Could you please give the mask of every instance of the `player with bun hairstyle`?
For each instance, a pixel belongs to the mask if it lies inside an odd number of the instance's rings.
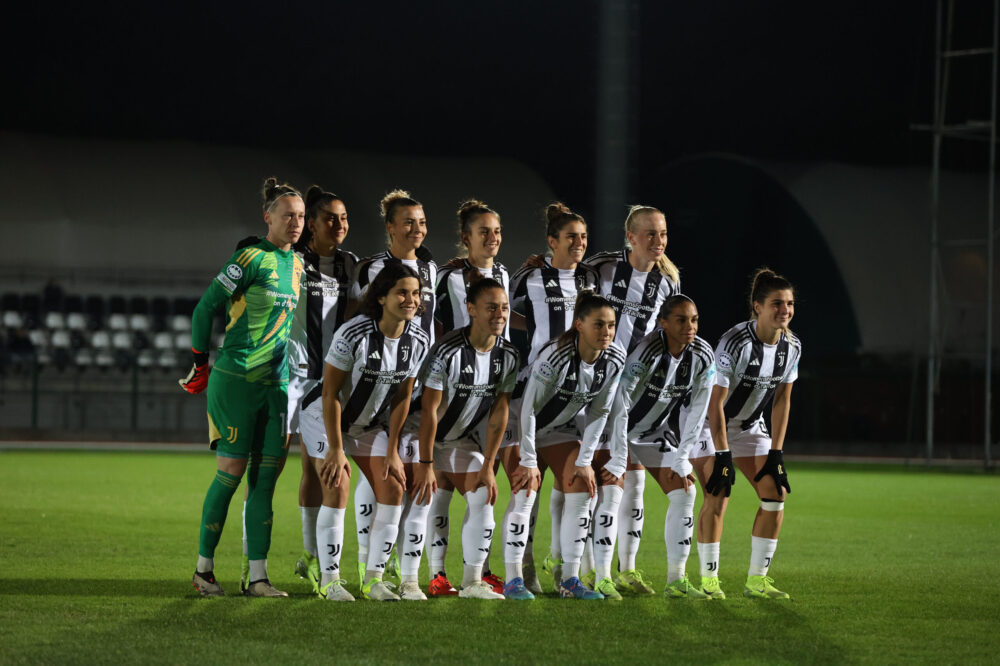
[[[580,563],[590,526],[590,500],[597,492],[596,470],[602,484],[614,484],[625,471],[626,454],[624,450],[613,451],[603,466],[594,455],[608,418],[626,356],[625,351],[615,341],[615,312],[609,301],[589,290],[579,293],[574,310],[572,328],[544,346],[528,369],[520,410],[519,428],[520,464],[510,480],[514,494],[524,493],[524,502],[510,516],[504,532],[508,547],[505,551],[505,562],[516,567],[521,563],[525,542],[511,537],[525,533],[525,523],[541,481],[538,463],[539,456],[554,473],[554,487],[564,495],[560,527],[561,552],[563,561],[559,592],[564,598],[603,599],[604,595],[587,588],[579,578]]]
[[[327,490],[339,490],[335,497],[340,509],[345,508],[351,468],[346,456],[351,456],[374,490],[376,504],[371,530],[373,548],[369,549],[362,592],[367,599],[396,602],[400,598],[382,580],[386,562],[398,535],[407,476],[399,452],[400,435],[407,415],[415,378],[430,346],[428,335],[416,322],[421,306],[422,286],[420,278],[410,267],[398,262],[390,262],[372,281],[361,305],[360,314],[342,325],[336,332],[326,358],[322,388],[322,415],[328,443],[319,474]],[[317,400],[303,410],[303,417],[316,410]]]
[[[677,294],[666,299],[658,312],[658,328],[642,339],[629,355],[612,411],[615,419],[612,430],[612,437],[627,439],[631,459],[644,464],[668,498],[669,506],[665,520],[665,537],[669,578],[664,593],[670,598],[707,599],[707,595],[689,582],[685,572],[693,532],[696,486],[688,457],[701,432],[716,371],[712,347],[697,335],[699,314],[694,302],[685,295]],[[597,579],[610,575],[610,552],[605,562],[598,560]]]
[[[783,517],[785,495],[791,491],[783,459],[783,449],[788,421],[792,384],[798,377],[801,343],[788,327],[794,314],[795,289],[789,281],[768,268],[761,268],[753,275],[750,292],[750,320],[736,325],[722,336],[716,348],[715,355],[718,370],[708,409],[708,423],[701,436],[697,456],[692,462],[705,489],[705,500],[698,518],[698,547],[701,564],[702,591],[714,598],[725,598],[719,583],[719,551],[724,515],[734,478],[733,462],[748,479],[761,501],[752,527],[751,558],[744,593],[746,597],[787,599],[790,595],[777,589],[767,574],[776,548]],[[770,424],[764,420],[764,409],[773,401]]]
[[[495,260],[503,238],[499,214],[482,201],[471,199],[462,203],[457,211],[459,260],[450,262],[442,268],[438,275],[435,316],[443,331],[453,331],[468,325],[470,321],[467,305],[467,297],[471,288],[478,280],[488,278],[499,282],[506,291],[509,287],[509,275],[507,269]],[[451,596],[458,593],[447,577],[444,564],[447,552],[449,533],[449,511],[454,489],[447,475],[441,475],[430,505],[427,530],[429,563],[432,579],[429,586],[430,596]],[[515,465],[509,439],[506,438],[498,458],[509,475]],[[497,593],[502,593],[504,581],[491,572],[487,555],[483,577]],[[509,322],[501,335],[509,340]]]
[[[323,489],[317,471],[321,464],[328,441],[321,414],[301,411],[321,398],[324,357],[331,344],[334,333],[352,314],[360,297],[354,277],[358,257],[341,248],[350,227],[346,207],[340,196],[314,185],[305,193],[306,229],[296,247],[305,267],[289,342],[291,374],[289,388],[288,435],[300,433],[302,468],[299,495],[304,551],[295,568],[296,573],[312,583],[314,591],[324,599],[352,602],[353,596],[344,588],[339,565],[343,545],[344,517],[348,488]]]
[[[529,341],[528,363],[533,362],[545,344],[573,327],[573,310],[579,291],[587,289],[598,290],[600,278],[596,270],[582,262],[588,246],[588,232],[586,220],[562,202],[552,202],[544,211],[548,257],[533,256],[511,277],[511,310],[520,310],[523,316],[512,312],[512,327],[526,329]],[[555,488],[551,493],[549,506],[551,522],[550,552],[543,561],[543,569],[553,576],[555,592],[560,590],[562,553],[560,537],[563,508],[563,492]],[[523,571],[526,588],[536,594],[541,594],[534,563],[532,545],[539,503],[534,503],[524,558]],[[518,430],[518,408],[512,409],[508,430],[515,438]],[[525,369],[519,379],[514,398],[519,398],[529,372]],[[542,460],[539,469],[544,476],[545,464]]]
[[[410,267],[421,278],[423,291],[421,296],[422,308],[417,322],[429,336],[429,343],[433,344],[436,337],[434,287],[437,281],[438,268],[430,253],[423,245],[427,232],[427,221],[422,205],[407,190],[397,189],[386,194],[381,201],[379,209],[385,223],[387,250],[363,259],[358,265],[356,280],[362,294],[385,267],[392,264],[401,264]],[[361,477],[355,489],[354,505],[358,542],[358,562],[359,578],[364,579],[364,569],[368,556],[368,544],[375,503],[375,496],[365,477]],[[416,447],[401,441],[404,454],[411,453],[404,461],[408,475],[412,476],[412,464],[416,459]],[[399,576],[399,562],[397,554],[393,553],[386,571],[387,577]],[[409,515],[409,502],[405,501],[403,526],[414,524]],[[401,539],[410,537],[404,529]]]
[[[664,214],[653,206],[633,205],[629,209],[625,222],[625,248],[620,251],[598,253],[586,261],[600,272],[600,292],[611,301],[617,316],[616,341],[630,353],[656,326],[657,314],[665,300],[680,291],[679,270],[665,254],[667,243],[667,228]],[[596,556],[597,542],[602,539],[617,540],[619,549],[619,589],[641,594],[650,594],[654,591],[636,568],[635,559],[639,547],[644,519],[644,497],[645,476],[643,466],[631,460],[624,481],[624,490],[622,496],[609,489],[606,497],[601,500],[608,504],[594,510],[605,514],[614,511],[618,517],[617,531],[610,531],[610,535],[597,536],[603,525],[596,523],[594,541]],[[611,433],[606,431],[602,439],[602,448],[607,446]]]
[[[465,566],[460,598],[503,599],[505,595],[497,591],[482,573],[494,532],[493,506],[496,502],[497,488],[494,466],[507,425],[510,395],[514,388],[519,362],[517,351],[503,336],[509,313],[506,286],[491,278],[482,278],[471,283],[466,296],[466,312],[471,324],[445,334],[431,350],[421,375],[419,430],[420,459],[415,469],[412,493],[414,503],[421,504],[437,494],[438,481],[446,479],[451,488],[457,487],[467,501],[468,509],[462,532],[463,558]],[[533,598],[521,585],[519,598]]]
[[[306,208],[297,190],[270,177],[264,183],[262,213],[268,231],[265,239],[236,251],[200,299],[192,317],[193,370],[180,383],[184,390],[196,394],[208,388],[207,405],[210,447],[217,452],[217,472],[204,501],[201,525],[199,555],[192,583],[202,596],[222,596],[225,592],[214,576],[214,554],[225,522],[231,498],[249,464],[246,522],[250,580],[243,593],[251,597],[285,597],[289,595],[271,586],[266,570],[273,515],[272,502],[276,480],[287,453],[285,413],[288,407],[288,341],[304,266],[291,249],[302,233]],[[226,335],[214,368],[210,375],[208,356],[213,319],[222,307],[227,309]]]

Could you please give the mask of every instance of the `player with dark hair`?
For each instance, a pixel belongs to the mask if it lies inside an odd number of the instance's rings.
[[[693,533],[696,486],[688,456],[701,432],[716,371],[711,346],[697,335],[699,314],[694,302],[686,296],[679,294],[666,298],[658,313],[658,328],[641,340],[628,357],[613,408],[615,421],[611,430],[613,437],[627,439],[631,459],[645,466],[668,498],[669,505],[665,520],[665,537],[668,568],[668,581],[664,593],[671,598],[708,599],[707,595],[689,583],[685,571]],[[598,561],[597,580],[610,575],[610,555],[606,561]]]
[[[697,458],[691,459],[705,488],[705,500],[698,519],[698,547],[701,563],[702,591],[714,598],[725,598],[719,584],[719,551],[724,515],[734,478],[733,462],[750,482],[761,501],[752,528],[751,557],[744,595],[755,598],[788,598],[788,594],[777,589],[767,575],[776,548],[783,517],[785,496],[790,490],[783,458],[783,449],[788,421],[792,384],[798,377],[801,343],[788,327],[794,314],[795,289],[788,280],[768,268],[757,270],[752,279],[749,302],[751,319],[733,327],[722,336],[716,348],[715,355],[718,370],[708,409],[708,426],[702,434]],[[773,401],[770,424],[764,420],[764,409]]]
[[[351,469],[346,456],[352,457],[374,490],[376,504],[370,535],[376,547],[369,549],[362,592],[366,598],[383,601],[395,601],[400,599],[382,580],[386,562],[397,538],[407,478],[399,452],[400,434],[407,415],[415,378],[429,347],[429,336],[414,321],[420,314],[422,287],[421,279],[409,266],[392,261],[371,282],[360,308],[360,314],[342,325],[335,334],[325,363],[322,393],[322,412],[328,445],[319,474],[327,489],[348,489]],[[345,508],[347,493],[337,494],[339,508]],[[311,405],[304,408],[304,416],[316,408]]]
[[[460,598],[503,599],[505,595],[495,591],[483,575],[483,565],[489,552],[495,525],[493,509],[498,494],[494,466],[507,425],[509,402],[518,370],[518,356],[515,347],[502,336],[510,313],[504,284],[490,278],[481,278],[468,287],[466,309],[470,324],[443,336],[431,351],[421,376],[419,430],[420,457],[414,473],[413,502],[429,502],[436,493],[438,479],[443,478],[462,493],[468,504],[467,517],[462,529],[463,558],[465,566]],[[513,582],[518,591],[514,598],[533,598],[518,578]]]
[[[596,467],[602,484],[615,484],[625,470],[625,451],[613,451],[606,463],[600,464],[594,454],[608,417],[627,354],[615,341],[615,312],[608,300],[586,289],[578,296],[571,329],[545,345],[527,371],[524,393],[520,403],[519,437],[521,461],[511,480],[513,493],[524,493],[519,510],[511,512],[504,535],[522,533],[541,479],[537,464],[539,456],[553,472],[555,488],[565,494],[560,524],[560,535],[563,564],[559,591],[563,597],[583,599],[604,599],[603,595],[586,587],[579,578],[580,562],[590,525],[590,500],[597,492]],[[505,554],[506,563],[519,564],[525,546],[517,542]]]
[[[303,266],[291,247],[301,236],[306,210],[300,194],[293,188],[269,177],[263,186],[263,219],[269,230],[264,240],[236,251],[199,301],[192,317],[192,349],[195,361],[190,374],[179,382],[188,393],[199,393],[208,388],[208,418],[210,447],[217,452],[217,471],[203,504],[199,553],[193,585],[204,596],[222,596],[225,592],[214,576],[214,552],[220,538],[231,498],[249,464],[246,516],[250,580],[244,592],[249,596],[283,597],[288,595],[270,585],[266,571],[272,521],[272,499],[277,478],[287,452],[286,415],[288,404],[288,342]],[[227,310],[227,332],[212,374],[209,370],[208,356],[213,318],[224,306]]]

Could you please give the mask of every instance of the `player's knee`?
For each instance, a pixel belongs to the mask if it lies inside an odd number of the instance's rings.
[[[781,512],[784,508],[784,504],[783,500],[762,498],[760,503],[762,511],[773,512]]]

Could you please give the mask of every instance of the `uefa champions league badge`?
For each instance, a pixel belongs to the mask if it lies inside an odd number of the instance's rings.
[[[243,271],[241,267],[235,264],[231,264],[226,267],[225,271],[228,277],[234,280],[239,280],[243,275]]]
[[[722,352],[717,359],[717,363],[719,368],[727,369],[732,367],[734,361],[732,357],[726,352]]]
[[[551,380],[555,373],[555,370],[551,364],[546,361],[541,363],[537,368],[536,373],[540,379],[547,382],[547,381]]]
[[[334,353],[339,356],[344,357],[349,357],[351,354],[351,346],[347,341],[342,339],[337,339],[334,344]]]

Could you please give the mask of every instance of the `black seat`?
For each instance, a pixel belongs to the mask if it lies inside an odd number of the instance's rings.
[[[106,304],[104,298],[96,295],[92,295],[87,297],[85,305],[85,312],[88,318],[88,326],[91,331],[96,330],[103,327],[106,310]]]

